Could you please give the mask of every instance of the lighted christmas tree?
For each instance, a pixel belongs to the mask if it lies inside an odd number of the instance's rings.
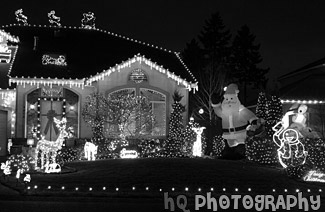
[[[193,145],[196,139],[196,134],[193,130],[192,128],[195,127],[199,127],[199,124],[194,121],[194,118],[191,117],[189,122],[183,131],[182,135],[184,143],[183,141],[183,144],[182,151],[185,156],[192,156],[192,153]]]
[[[107,120],[109,112],[110,114],[110,109],[108,106],[108,102],[106,98],[101,94],[97,93],[94,93],[86,98],[86,102],[84,106],[82,111],[82,115],[84,119],[85,122],[90,125],[91,128],[93,133],[93,137],[92,142],[96,144],[100,143],[103,139],[104,138],[103,133],[104,124]]]
[[[276,96],[271,96],[271,100],[269,100],[267,110],[266,127],[267,135],[268,137],[272,137],[274,133],[274,132],[272,129],[272,128],[277,122],[281,121],[283,115],[282,108],[282,104],[280,98],[279,98]]]
[[[165,151],[166,156],[169,157],[178,157],[182,156],[182,147],[184,142],[182,138],[182,132],[184,128],[183,123],[183,118],[182,114],[185,110],[185,108],[180,102],[183,97],[176,91],[175,90],[173,97],[174,102],[172,106],[173,109],[170,117],[168,138],[166,142]]]
[[[267,112],[268,106],[267,102],[268,102],[266,95],[264,92],[260,92],[258,98],[256,110],[256,116],[259,118],[263,118],[265,121],[267,118]]]

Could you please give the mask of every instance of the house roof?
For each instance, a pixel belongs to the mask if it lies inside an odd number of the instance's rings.
[[[281,84],[280,92],[280,96],[282,100],[286,100],[287,102],[298,101],[317,102],[321,101],[324,102],[325,98],[324,92],[325,88],[324,77],[325,79],[325,58],[323,58],[300,68],[287,74],[281,76],[278,79]]]
[[[325,58],[323,58],[321,59],[316,61],[302,67],[298,69],[283,75],[278,78],[278,80],[282,80],[288,77],[295,76],[293,75],[302,74],[300,73],[305,72],[312,69],[316,69],[314,68],[325,66]]]
[[[86,29],[79,27],[55,27],[30,25],[26,26],[13,24],[0,27],[5,31],[13,35],[18,36],[20,41],[18,50],[9,76],[13,78],[17,77],[20,78],[34,77],[38,78],[79,79],[86,79],[125,61],[139,54],[143,55],[172,72],[189,82],[196,82],[195,78],[180,58],[178,53],[159,47],[99,29]],[[66,59],[66,65],[46,65],[42,64],[42,57],[45,55],[63,55]]]

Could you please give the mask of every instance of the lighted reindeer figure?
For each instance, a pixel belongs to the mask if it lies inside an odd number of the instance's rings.
[[[60,17],[55,16],[55,11],[53,10],[48,13],[49,23],[54,26],[59,26],[60,28],[61,24],[60,21]]]
[[[81,24],[83,28],[90,29],[94,29],[95,27],[95,22],[96,18],[93,12],[89,12],[87,13],[83,13],[83,19],[81,20]]]
[[[284,116],[281,121],[280,121],[273,127],[272,128],[275,132],[273,135],[273,140],[278,147],[279,147],[277,151],[280,164],[284,167],[282,168],[287,168],[288,166],[287,162],[288,163],[292,162],[295,160],[299,161],[300,164],[304,164],[306,160],[307,154],[305,150],[304,145],[300,142],[299,137],[299,133],[297,130],[289,128],[289,115],[293,114],[293,112],[289,110]],[[292,151],[294,151],[294,154],[292,154]]]
[[[197,137],[196,135],[196,140],[193,145],[193,156],[196,156],[201,157],[202,155],[202,136],[201,136],[205,127],[197,127],[199,128],[193,127],[192,130],[196,133]]]
[[[17,19],[18,24],[28,25],[27,20],[27,15],[26,17],[23,13],[23,10],[21,9],[17,9],[19,10],[15,11],[16,21]]]
[[[56,159],[57,153],[60,149],[61,150],[64,139],[69,137],[69,133],[66,130],[66,126],[67,120],[66,118],[62,118],[62,120],[57,120],[59,119],[54,118],[54,121],[59,130],[60,133],[56,141],[49,141],[44,139],[44,137],[37,143],[36,150],[36,168],[37,166],[37,162],[39,158],[39,154],[40,152],[41,165],[40,169],[42,169],[47,165],[56,163]]]

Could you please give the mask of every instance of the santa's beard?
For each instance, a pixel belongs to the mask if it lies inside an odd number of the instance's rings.
[[[228,116],[233,114],[234,113],[239,111],[239,106],[241,105],[237,102],[235,103],[231,102],[233,103],[222,103],[222,111],[225,115],[229,115]]]

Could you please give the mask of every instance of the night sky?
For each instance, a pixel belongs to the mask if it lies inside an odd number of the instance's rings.
[[[261,44],[261,53],[264,60],[260,66],[264,68],[270,67],[270,83],[276,77],[324,57],[325,43],[325,1],[321,0],[314,1],[252,0],[165,0],[146,1],[140,0],[135,1],[127,0],[110,1],[106,0],[68,1],[64,0],[48,1],[35,0],[31,1],[19,0],[9,0],[0,4],[0,25],[16,23],[14,14],[15,10],[22,8],[30,24],[48,24],[47,13],[51,10],[55,10],[57,16],[61,17],[61,24],[79,26],[82,18],[82,13],[90,11],[94,12],[96,17],[96,27],[154,44],[176,51],[182,51],[186,43],[198,35],[204,24],[205,19],[209,18],[212,13],[218,11],[223,19],[225,24],[231,31],[233,36],[242,25],[246,24],[256,36],[256,41]]]

